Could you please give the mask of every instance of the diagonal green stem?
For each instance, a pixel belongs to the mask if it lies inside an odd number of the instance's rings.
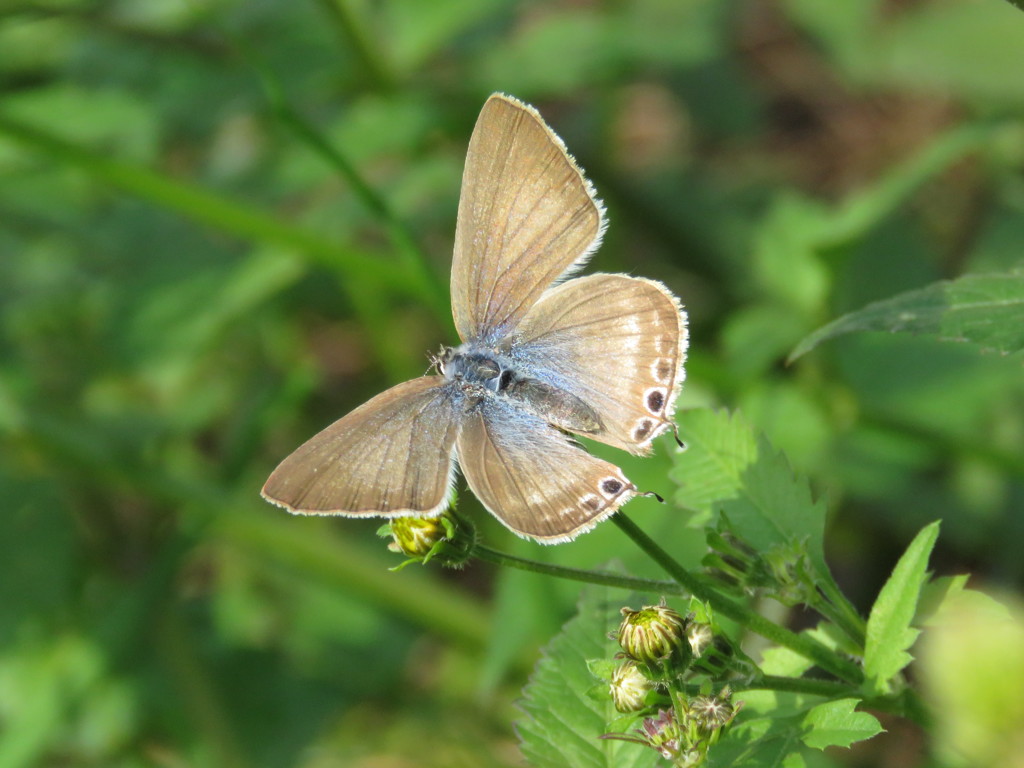
[[[392,90],[396,84],[392,68],[374,45],[371,36],[351,6],[351,0],[319,0],[320,5],[340,37],[354,53],[374,86],[383,90]]]
[[[128,193],[221,231],[246,239],[298,251],[329,267],[356,274],[408,292],[412,282],[406,274],[385,260],[371,257],[362,252],[331,241],[279,220],[267,212],[245,206],[210,191],[172,179],[147,168],[112,159],[105,155],[67,141],[41,129],[0,113],[0,134],[24,146],[53,158]]]
[[[494,550],[482,545],[477,545],[472,553],[480,559],[501,566],[513,567],[518,569],[565,579],[647,593],[682,595],[688,594],[674,581],[651,580],[601,571],[586,570],[554,565],[524,558]]]
[[[822,598],[816,601],[811,607],[842,630],[847,636],[859,649],[863,650],[866,636],[866,622],[836,585],[829,580],[820,587]]]
[[[447,289],[439,279],[406,223],[397,215],[386,201],[376,192],[338,148],[330,143],[288,103],[278,83],[257,64],[256,69],[260,72],[268,99],[279,120],[308,146],[328,162],[345,180],[360,201],[384,226],[399,255],[400,263],[396,268],[406,270],[420,288],[420,298],[428,304],[442,325],[454,330],[447,298]]]
[[[404,220],[396,214],[384,197],[378,194],[341,150],[333,144],[292,106],[280,81],[244,39],[225,28],[224,32],[258,76],[267,100],[276,118],[304,144],[318,155],[341,176],[363,206],[382,224],[401,258],[395,269],[407,272],[419,290],[420,297],[433,311],[442,326],[455,331],[446,297],[448,292],[431,266],[429,260]],[[323,0],[326,5],[337,8],[332,0]]]
[[[749,690],[770,690],[784,692],[802,693],[830,698],[848,697],[851,693],[849,685],[835,681],[812,678],[800,678],[770,675],[762,675],[747,681],[733,679],[726,682],[734,692]]]
[[[668,573],[672,578],[698,598],[709,604],[717,612],[732,619],[748,629],[813,661],[823,669],[843,680],[858,685],[863,681],[863,672],[856,664],[840,656],[825,646],[809,637],[797,634],[774,623],[755,612],[718,593],[684,568],[637,526],[620,512],[612,518],[619,528]]]

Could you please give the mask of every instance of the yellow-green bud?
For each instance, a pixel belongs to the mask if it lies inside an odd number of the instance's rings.
[[[412,558],[424,558],[428,556],[435,545],[448,538],[448,532],[442,522],[442,518],[438,517],[428,518],[400,517],[390,521],[390,531],[394,540],[387,546],[390,551],[404,554]]]
[[[445,566],[459,567],[468,559],[475,544],[475,533],[471,525],[447,511],[441,515],[433,517],[400,517],[392,519],[378,530],[378,534],[385,537],[389,535],[394,539],[387,545],[390,551],[403,554],[410,558],[404,565],[413,562],[425,563],[436,557]]]
[[[638,668],[635,662],[626,659],[612,673],[610,688],[611,697],[616,710],[622,713],[626,713],[638,711],[644,708],[646,696],[654,687],[654,683],[647,678]]]
[[[620,609],[623,616],[617,635],[617,639],[626,657],[646,666],[651,673],[659,677],[665,677],[680,673],[690,664],[692,653],[687,634],[687,620],[677,612],[667,607],[663,598],[658,606],[646,606],[637,611],[627,608]]]

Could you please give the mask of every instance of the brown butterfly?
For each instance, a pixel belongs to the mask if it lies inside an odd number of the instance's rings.
[[[618,274],[596,274],[566,280],[598,248],[605,225],[603,205],[562,143],[533,108],[507,95],[493,94],[482,109],[469,144],[458,214],[451,282],[453,314],[462,345],[444,350],[435,360],[439,373],[411,380],[385,391],[310,439],[276,467],[261,492],[266,499],[294,513],[392,517],[438,515],[449,505],[457,463],[472,490],[490,512],[516,534],[545,543],[564,542],[594,527],[638,493],[617,466],[589,454],[565,433],[578,434],[638,454],[649,453],[652,440],[671,428],[687,344],[686,317],[677,298],[659,282]]]

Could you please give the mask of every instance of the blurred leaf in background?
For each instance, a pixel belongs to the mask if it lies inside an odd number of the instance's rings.
[[[411,567],[395,575],[371,521],[292,519],[258,499],[267,472],[305,438],[390,384],[425,371],[428,353],[453,340],[446,288],[462,164],[474,118],[489,92],[504,91],[536,104],[589,174],[609,209],[610,230],[591,268],[660,278],[684,299],[694,339],[682,404],[739,407],[832,502],[825,547],[834,577],[865,611],[914,533],[938,517],[944,524],[931,564],[942,573],[972,571],[980,583],[1019,591],[1024,574],[1024,392],[1020,351],[1003,356],[919,327],[922,336],[856,333],[829,340],[786,366],[799,342],[840,315],[970,274],[1015,274],[1024,261],[1024,13],[1003,0],[829,1],[639,0],[631,3],[314,0],[286,3],[215,0],[9,0],[0,6],[0,657],[0,765],[426,766],[519,765],[511,707],[540,648],[573,612],[579,586],[475,565],[456,573]],[[464,493],[486,540],[532,558],[589,568],[617,557],[633,570],[649,568],[610,525],[554,550],[511,539]],[[705,552],[702,538],[681,509],[638,499],[629,513],[694,566]],[[670,495],[668,445],[650,460],[616,459],[639,486]],[[867,764],[900,737],[883,735],[853,750]]]

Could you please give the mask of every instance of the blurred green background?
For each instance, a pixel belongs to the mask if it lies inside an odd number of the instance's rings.
[[[0,766],[520,766],[513,730],[515,698],[539,650],[571,613],[579,587],[475,564],[458,573],[411,567],[397,574],[372,521],[295,519],[261,501],[257,492],[272,467],[308,436],[387,386],[425,372],[428,352],[453,341],[446,286],[464,152],[476,115],[489,92],[503,90],[536,105],[586,170],[609,208],[610,230],[590,268],[659,278],[680,295],[689,310],[693,344],[682,405],[741,408],[830,499],[829,555],[839,582],[865,610],[909,539],[928,520],[944,519],[935,570],[974,573],[974,585],[1019,589],[1024,575],[1024,395],[1021,359],[922,338],[863,333],[830,342],[788,367],[784,358],[804,335],[846,310],[965,271],[1003,271],[1024,264],[1024,13],[1002,0],[673,0],[526,2],[499,0],[199,0],[3,1],[0,19]],[[649,569],[612,525],[556,549],[515,540],[463,493],[460,504],[496,548],[583,568],[617,559],[646,574]],[[629,505],[631,516],[692,565],[704,551],[699,520],[645,499]],[[889,734],[830,759],[858,765],[922,765],[921,735],[892,720]],[[670,496],[671,449],[643,461],[608,452],[640,486]]]

